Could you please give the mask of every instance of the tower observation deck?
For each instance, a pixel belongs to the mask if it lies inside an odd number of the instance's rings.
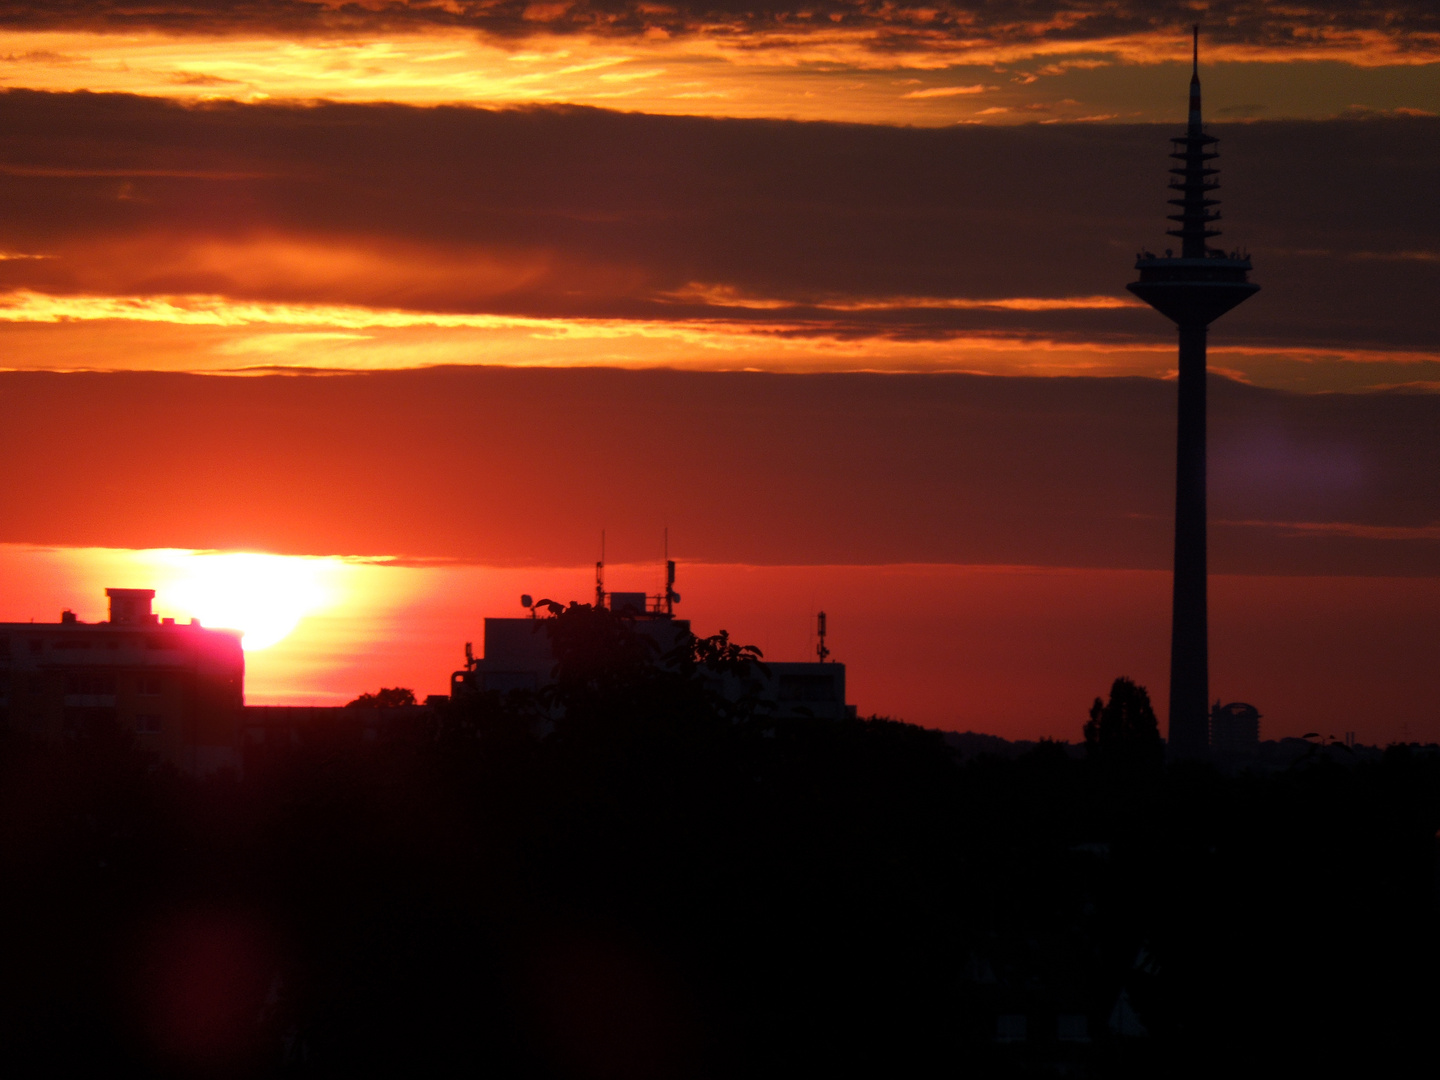
[[[1246,254],[1210,247],[1210,240],[1221,233],[1212,225],[1219,220],[1216,174],[1217,139],[1203,131],[1197,25],[1194,29],[1192,78],[1190,84],[1188,124],[1185,133],[1173,139],[1171,188],[1178,196],[1168,201],[1180,211],[1169,216],[1178,226],[1167,231],[1182,245],[1178,257],[1168,250],[1163,258],[1143,251],[1135,264],[1140,277],[1127,288],[1177,325],[1179,339],[1176,498],[1168,744],[1174,757],[1199,757],[1207,754],[1209,701],[1208,664],[1206,458],[1206,345],[1208,324],[1253,295],[1260,287],[1247,279],[1252,265]]]

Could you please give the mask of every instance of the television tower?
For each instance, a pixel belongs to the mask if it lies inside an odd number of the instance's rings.
[[[1257,292],[1260,286],[1248,281],[1251,263],[1247,255],[1210,248],[1208,241],[1220,233],[1210,225],[1221,217],[1211,194],[1220,186],[1209,163],[1217,157],[1216,138],[1203,132],[1196,25],[1187,130],[1173,140],[1174,178],[1168,185],[1181,196],[1168,201],[1181,211],[1168,217],[1180,226],[1167,232],[1182,242],[1178,258],[1168,249],[1163,258],[1144,251],[1136,261],[1139,279],[1127,288],[1178,325],[1179,344],[1177,465],[1169,715],[1169,744],[1172,755],[1191,759],[1208,754],[1209,737],[1206,512],[1206,341],[1208,324]]]

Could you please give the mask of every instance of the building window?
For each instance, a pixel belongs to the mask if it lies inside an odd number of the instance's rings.
[[[158,676],[144,676],[139,681],[139,694],[146,696],[159,696],[162,692],[162,679]]]
[[[136,730],[139,735],[159,735],[161,730],[161,717],[156,714],[136,714]]]
[[[838,699],[834,677],[827,675],[814,675],[782,674],[779,680],[778,697],[781,702],[833,702]]]
[[[1022,1014],[1003,1014],[997,1017],[996,1030],[996,1041],[1000,1043],[1021,1043],[1027,1040],[1027,1017]]]
[[[93,674],[71,673],[66,676],[65,683],[65,690],[67,694],[80,695],[113,695],[115,691],[115,676],[107,674]]]

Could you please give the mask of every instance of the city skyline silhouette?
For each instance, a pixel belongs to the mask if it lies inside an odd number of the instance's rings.
[[[78,0],[6,9],[0,36],[0,1069],[13,1076],[714,1080],[849,1072],[888,1077],[1400,1075],[1429,1052],[1440,989],[1440,679],[1440,200],[1440,21],[1423,0],[1210,6],[1205,13],[1128,2],[748,5],[614,2]],[[1226,248],[1217,246],[1216,140],[1224,140]]]

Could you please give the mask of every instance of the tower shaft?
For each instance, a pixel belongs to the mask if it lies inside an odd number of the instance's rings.
[[[1180,757],[1201,757],[1207,752],[1209,695],[1208,668],[1207,526],[1206,455],[1206,324],[1194,321],[1179,326],[1178,423],[1169,705],[1169,740],[1172,753]]]

